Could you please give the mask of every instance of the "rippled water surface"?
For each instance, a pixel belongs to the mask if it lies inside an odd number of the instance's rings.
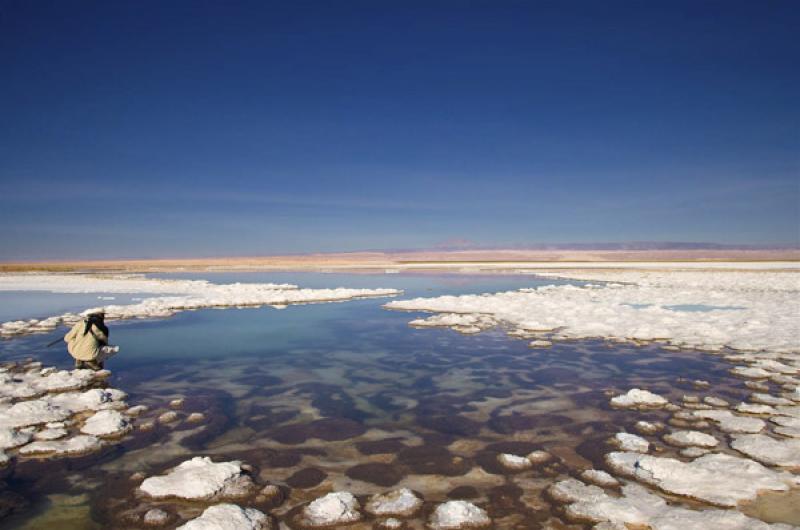
[[[20,461],[8,484],[28,500],[28,508],[0,522],[1,528],[124,528],[117,515],[136,505],[134,473],[157,474],[193,455],[211,455],[215,460],[239,459],[255,467],[261,479],[286,487],[289,499],[271,512],[287,522],[294,508],[333,489],[345,489],[359,496],[383,491],[393,486],[408,486],[424,496],[428,513],[435,503],[448,498],[468,498],[487,508],[498,528],[573,528],[561,522],[542,490],[556,479],[589,467],[601,467],[607,437],[641,419],[667,420],[664,412],[635,414],[609,409],[607,391],[643,386],[673,399],[692,389],[692,379],[714,381],[717,396],[742,399],[744,388],[731,384],[725,363],[713,356],[591,341],[555,344],[552,348],[531,350],[525,340],[509,338],[502,329],[468,337],[445,329],[411,329],[407,324],[414,314],[383,310],[384,298],[339,303],[253,309],[206,310],[182,313],[166,320],[111,323],[112,342],[122,346],[121,354],[109,362],[113,386],[129,392],[129,403],[150,405],[153,415],[163,411],[171,398],[186,397],[182,414],[201,410],[207,417],[201,425],[185,423],[136,434],[99,455],[45,462]],[[210,279],[215,282],[264,281],[296,283],[303,287],[398,287],[406,290],[404,297],[490,292],[555,283],[526,276],[281,274],[277,273],[169,275]],[[20,359],[29,356],[64,367],[70,364],[63,346],[41,349],[58,335],[52,333],[0,342],[4,358]],[[560,461],[517,476],[501,469],[496,459],[499,452],[522,454],[543,448],[558,456]],[[410,526],[421,529],[424,514]]]

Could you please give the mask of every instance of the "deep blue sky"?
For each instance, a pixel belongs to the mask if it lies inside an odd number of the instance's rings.
[[[93,257],[244,255],[360,249],[426,247],[455,238],[488,245],[552,242],[709,241],[728,243],[797,244],[800,201],[800,38],[800,1],[467,2],[238,2],[1,0],[0,17],[0,260]]]

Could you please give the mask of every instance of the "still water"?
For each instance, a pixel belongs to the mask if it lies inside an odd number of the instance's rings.
[[[239,459],[256,468],[261,479],[284,487],[288,499],[270,512],[285,523],[298,506],[332,490],[346,490],[362,496],[405,485],[424,496],[427,514],[436,503],[451,498],[469,499],[487,509],[497,528],[581,528],[564,524],[543,491],[554,481],[590,467],[601,468],[608,437],[641,419],[668,420],[663,412],[636,414],[609,409],[607,391],[641,386],[674,399],[692,390],[692,379],[714,382],[716,395],[732,400],[744,398],[743,389],[732,382],[719,358],[694,352],[667,352],[654,345],[639,347],[595,341],[577,341],[537,350],[499,330],[468,336],[444,329],[413,329],[406,324],[416,315],[382,309],[387,299],[364,300],[274,308],[211,310],[181,313],[165,320],[111,322],[111,339],[123,349],[107,366],[114,372],[110,385],[128,392],[130,405],[145,404],[157,415],[176,397],[186,398],[182,413],[201,412],[207,417],[202,425],[181,424],[134,435],[100,455],[46,462],[20,461],[7,483],[28,502],[28,507],[1,521],[0,528],[128,528],[119,515],[136,507],[134,473],[157,474],[192,456],[208,455],[217,460]],[[246,273],[162,275],[173,278],[204,278],[216,283],[241,282],[295,283],[303,287],[393,287],[406,290],[403,297],[492,292],[557,283],[552,280],[519,275]],[[43,349],[58,333],[0,341],[0,354],[5,359],[33,358],[66,368],[70,361],[63,346]],[[557,455],[557,462],[524,474],[510,474],[497,464],[498,452],[525,454],[538,448]],[[53,294],[57,309],[34,317],[54,314],[75,301]],[[409,523],[409,528],[422,528],[424,515]]]

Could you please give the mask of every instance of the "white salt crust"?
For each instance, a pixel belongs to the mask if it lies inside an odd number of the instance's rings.
[[[734,436],[730,445],[734,449],[764,464],[800,469],[800,439],[777,439],[761,434],[743,434]]]
[[[199,500],[210,499],[219,494],[223,494],[227,487],[236,484],[238,478],[242,475],[241,462],[235,461],[215,463],[208,457],[195,457],[180,464],[164,475],[146,478],[139,487],[142,492],[153,498],[164,498],[173,497],[192,500]]]
[[[317,526],[322,527],[340,524],[345,524],[355,522],[361,520],[360,506],[355,496],[348,492],[333,492],[313,501],[303,509],[302,515],[304,524],[308,526]]]
[[[610,402],[612,406],[624,408],[641,407],[661,407],[668,403],[666,399],[650,391],[634,388],[624,394],[613,397]]]
[[[785,491],[794,486],[800,485],[800,478],[785,472],[772,470],[752,460],[719,453],[705,455],[690,462],[683,462],[676,459],[629,452],[613,452],[606,455],[606,460],[612,470],[657,487],[669,493],[695,498],[716,505],[732,508],[742,501],[754,499],[761,490]]]
[[[781,353],[792,353],[800,350],[797,315],[800,315],[800,276],[797,272],[701,271],[661,271],[603,270],[553,273],[554,277],[611,282],[584,286],[556,285],[485,295],[448,296],[392,301],[384,306],[390,309],[480,316],[508,326],[518,332],[548,332],[548,339],[612,338],[621,340],[660,341],[682,347],[717,351],[727,347],[740,350],[765,350]],[[709,308],[703,311],[680,310],[683,306]]]
[[[447,501],[437,506],[432,515],[429,522],[431,528],[435,530],[456,530],[468,528],[479,528],[488,526],[492,523],[487,514],[484,510],[470,502],[461,500]]]
[[[109,373],[105,371],[95,372],[88,370],[58,370],[51,367],[43,368],[41,363],[29,363],[25,365],[6,366],[0,373],[0,451],[5,451],[8,458],[18,455],[27,457],[46,458],[80,455],[100,449],[105,444],[99,437],[119,437],[130,430],[130,422],[116,410],[127,408],[125,392],[114,389],[82,389],[103,380]],[[67,427],[75,423],[80,433],[71,437]],[[87,411],[96,413],[87,416]]]
[[[650,444],[647,440],[637,435],[622,432],[624,433],[618,433],[611,439],[612,443],[624,451],[629,451],[643,453],[649,452]]]
[[[263,512],[253,508],[242,508],[236,505],[227,503],[212,506],[206,509],[198,518],[194,519],[179,527],[178,530],[265,530],[272,527],[268,518]]]
[[[788,525],[771,525],[744,515],[738,511],[713,509],[695,510],[669,505],[664,499],[635,483],[625,484],[622,488],[622,496],[611,496],[597,486],[583,484],[576,479],[570,478],[557,483],[548,490],[551,497],[560,502],[567,504],[566,513],[569,518],[576,521],[594,523],[596,528],[623,529],[635,527],[649,528],[653,530],[682,530],[693,529],[716,530],[790,530]]]
[[[712,448],[719,445],[719,441],[713,436],[697,431],[680,430],[682,431],[674,431],[664,436],[664,441],[672,445],[680,447],[687,447],[694,446],[704,448]]]
[[[111,305],[89,308],[81,314],[67,313],[42,319],[20,320],[0,324],[0,338],[31,333],[52,331],[62,324],[71,324],[80,320],[84,314],[100,310],[105,311],[107,320],[135,318],[156,318],[167,317],[181,311],[218,307],[233,307],[275,305],[284,306],[291,304],[341,301],[360,298],[394,296],[402,292],[394,289],[301,289],[291,284],[259,284],[253,283],[213,284],[203,280],[165,280],[149,279],[136,275],[109,275],[103,276],[44,274],[0,274],[0,290],[45,291],[64,293],[97,292],[167,294],[172,296],[157,296],[146,298],[138,303],[127,305]]]
[[[510,470],[517,471],[532,468],[533,464],[527,457],[506,453],[498,454],[498,460],[502,466]]]
[[[412,515],[420,509],[423,503],[422,499],[418,498],[409,488],[402,488],[382,494],[373,495],[368,501],[365,507],[365,511],[377,516],[396,516],[407,517]]]

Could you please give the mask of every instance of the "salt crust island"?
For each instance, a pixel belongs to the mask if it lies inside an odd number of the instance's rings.
[[[632,526],[664,530],[699,528],[710,530],[794,528],[785,524],[770,524],[748,516],[736,509],[766,492],[785,492],[800,487],[800,317],[800,276],[796,272],[583,270],[541,274],[587,282],[584,286],[560,285],[493,294],[453,296],[394,301],[386,304],[387,309],[432,312],[433,316],[411,320],[412,327],[447,327],[463,333],[476,333],[502,326],[510,335],[530,339],[532,348],[550,347],[556,341],[595,338],[640,344],[659,341],[665,349],[694,349],[718,354],[734,365],[729,373],[757,392],[751,393],[748,401],[733,405],[714,396],[684,396],[682,406],[645,389],[634,388],[610,398],[611,407],[645,412],[664,409],[672,414],[671,425],[692,428],[674,429],[655,439],[665,426],[643,420],[635,423],[640,435],[621,432],[608,442],[621,450],[606,454],[606,464],[616,477],[599,470],[586,470],[578,477],[559,481],[547,490],[552,500],[563,504],[567,519],[592,525],[597,529],[623,529]],[[656,492],[642,485],[709,505],[705,509],[669,503]],[[647,454],[662,441],[679,449],[680,458]],[[530,464],[513,455],[500,455],[500,461],[510,469],[526,469]],[[696,387],[705,388],[709,383],[698,381]],[[701,430],[718,430],[718,437]]]
[[[136,304],[122,305],[108,305],[87,309],[83,314],[103,309],[108,320],[139,318],[164,318],[182,311],[209,308],[273,306],[280,309],[291,304],[344,301],[361,298],[394,296],[402,293],[395,289],[354,289],[344,288],[322,289],[302,289],[289,284],[251,283],[215,284],[204,280],[174,280],[150,279],[140,275],[106,275],[6,274],[0,276],[0,291],[44,291],[58,293],[141,293],[149,296]],[[17,320],[0,324],[0,338],[40,332],[50,332],[62,325],[75,323],[83,317],[72,312],[41,319]]]

